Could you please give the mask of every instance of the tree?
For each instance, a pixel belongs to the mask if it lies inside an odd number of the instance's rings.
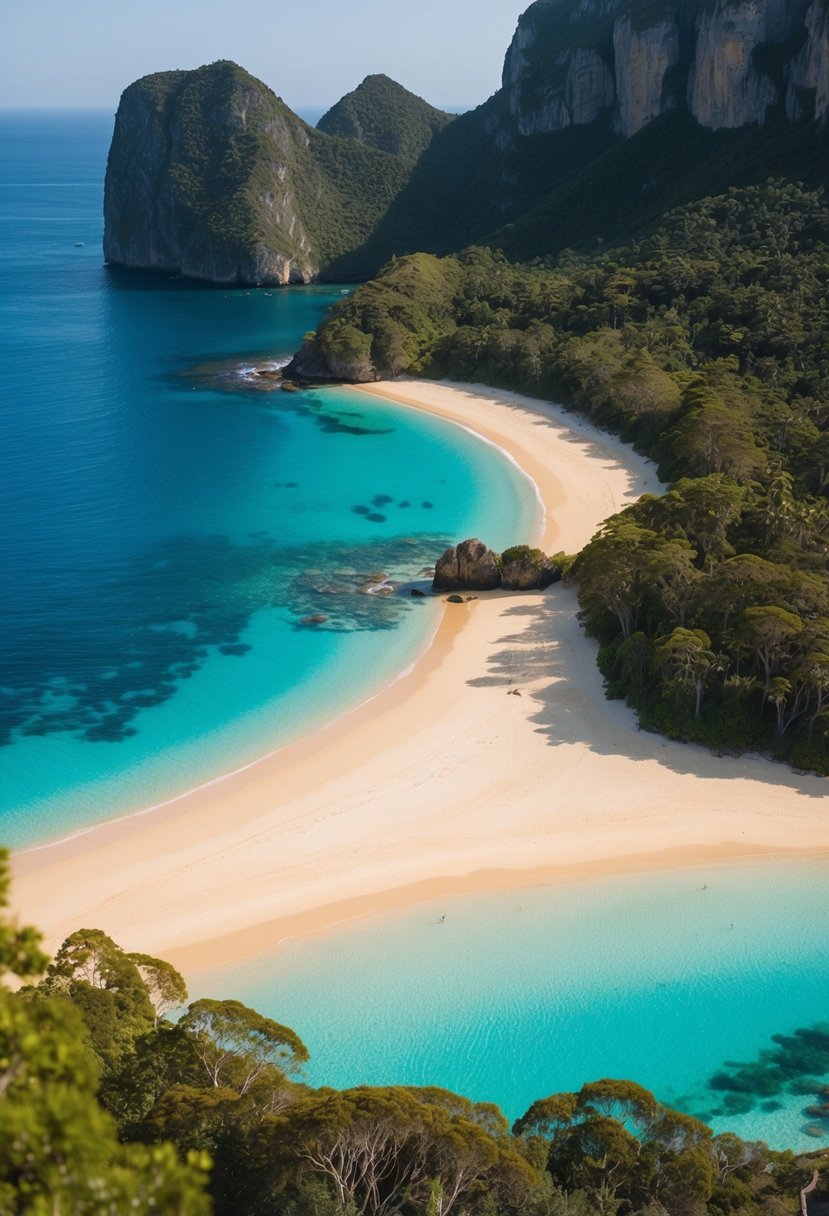
[[[80,1014],[65,998],[45,996],[34,988],[15,995],[0,986],[0,1211],[18,1216],[118,1216],[127,1212],[148,1216],[163,1212],[172,1216],[208,1216],[210,1206],[205,1191],[209,1160],[200,1154],[181,1164],[173,1147],[167,1144],[150,1147],[119,1144],[113,1123],[96,1102],[97,1070]],[[23,978],[36,974],[45,964],[34,929],[20,929],[0,915],[0,955],[9,971]],[[6,906],[8,887],[7,853],[0,851],[0,912]]]
[[[82,1013],[90,1034],[91,1044],[105,1071],[110,1072],[119,1068],[125,1056],[132,1051],[136,1038],[150,1030],[155,1021],[155,1013],[145,984],[136,966],[114,941],[99,929],[81,929],[70,935],[62,944],[39,986],[41,994],[69,999]]]
[[[537,1185],[538,1179],[530,1165],[509,1140],[503,1115],[496,1118],[492,1108],[481,1108],[459,1096],[432,1088],[421,1091],[416,1089],[359,1087],[341,1092],[323,1090],[296,1101],[281,1118],[263,1121],[259,1135],[265,1153],[270,1139],[290,1140],[298,1157],[332,1184],[341,1211],[352,1211],[362,1216],[393,1216],[411,1203],[435,1216],[450,1216],[476,1188],[520,1205]]]
[[[264,1070],[272,1067],[281,1075],[294,1071],[308,1059],[308,1050],[294,1031],[271,1020],[235,1000],[201,999],[191,1005],[179,1024],[196,1037],[198,1053],[211,1084],[216,1088],[227,1086],[244,1095]]]
[[[717,661],[711,649],[711,640],[704,630],[677,628],[671,634],[656,641],[655,655],[661,665],[681,687],[692,691],[694,698],[694,720],[700,719],[702,697],[706,682]]]
[[[171,1010],[184,1005],[188,996],[186,984],[182,976],[170,963],[139,953],[131,953],[126,956],[136,967],[146,989],[155,1014],[155,1025],[158,1026],[158,1019]]]
[[[736,634],[737,643],[753,650],[757,657],[764,674],[764,689],[768,691],[774,670],[784,658],[789,656],[795,643],[804,630],[804,625],[800,617],[776,605],[771,604],[744,609]]]

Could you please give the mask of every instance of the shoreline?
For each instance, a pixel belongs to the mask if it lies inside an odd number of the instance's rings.
[[[632,710],[604,699],[593,643],[583,637],[575,618],[575,593],[558,585],[548,593],[489,593],[468,604],[445,606],[431,644],[410,669],[359,706],[307,737],[151,811],[146,808],[13,857],[13,893],[17,914],[42,928],[50,949],[81,924],[99,926],[126,949],[155,953],[186,970],[255,955],[285,936],[318,931],[342,922],[346,907],[360,915],[444,895],[459,885],[468,891],[536,885],[541,872],[557,877],[641,866],[657,869],[737,857],[825,853],[829,848],[829,831],[819,814],[826,783],[755,757],[719,760],[704,750],[637,732]],[[659,490],[654,466],[616,439],[552,405],[481,387],[406,381],[357,389],[434,414],[471,430],[515,462],[538,488],[545,515],[536,542],[549,552],[579,550],[605,518],[648,490]]]

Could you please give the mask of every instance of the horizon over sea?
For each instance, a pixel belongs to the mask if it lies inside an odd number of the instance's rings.
[[[283,290],[232,290],[105,268],[102,261],[102,181],[113,114],[86,110],[0,112],[0,349],[4,358],[0,432],[3,591],[0,597],[0,843],[24,847],[163,800],[263,754],[363,700],[406,668],[427,643],[437,618],[433,601],[383,595],[379,576],[416,581],[446,544],[474,532],[499,549],[527,537],[538,510],[533,488],[515,467],[482,442],[434,418],[348,390],[328,389],[299,394],[263,391],[253,368],[285,359],[347,288],[329,285]],[[308,1079],[315,1084],[435,1084],[498,1103],[514,1118],[535,1098],[609,1074],[627,1076],[721,1129],[801,1150],[818,1146],[804,1112],[829,1064],[816,1047],[827,1021],[829,917],[825,864],[783,861],[717,866],[459,898],[359,922],[193,980],[194,994],[240,998],[296,1029],[312,1050]]]

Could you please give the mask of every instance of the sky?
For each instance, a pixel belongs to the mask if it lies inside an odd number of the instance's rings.
[[[530,0],[83,0],[81,0],[0,0],[0,107],[94,106],[115,109],[122,90],[136,78],[154,71],[195,67],[221,58],[232,59],[265,82],[293,108],[330,105],[369,74],[383,72],[439,108],[479,105],[499,86],[503,59],[520,14]]]

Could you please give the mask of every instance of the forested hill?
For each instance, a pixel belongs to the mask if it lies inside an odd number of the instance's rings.
[[[816,772],[829,773],[829,624],[829,208],[822,193],[781,182],[729,192],[676,210],[647,238],[591,257],[572,254],[519,266],[483,247],[442,259],[424,254],[393,260],[380,276],[334,308],[317,335],[297,356],[288,374],[363,380],[409,372],[505,386],[568,403],[654,457],[672,490],[661,499],[649,495],[611,521],[574,563],[586,626],[601,641],[601,661],[611,695],[628,697],[647,726],[722,749],[759,748]]]
[[[345,96],[323,115],[316,129],[328,135],[354,139],[415,163],[431,142],[434,135],[452,122],[452,116],[417,99],[405,89],[385,75],[373,75],[366,78],[358,88]]]

